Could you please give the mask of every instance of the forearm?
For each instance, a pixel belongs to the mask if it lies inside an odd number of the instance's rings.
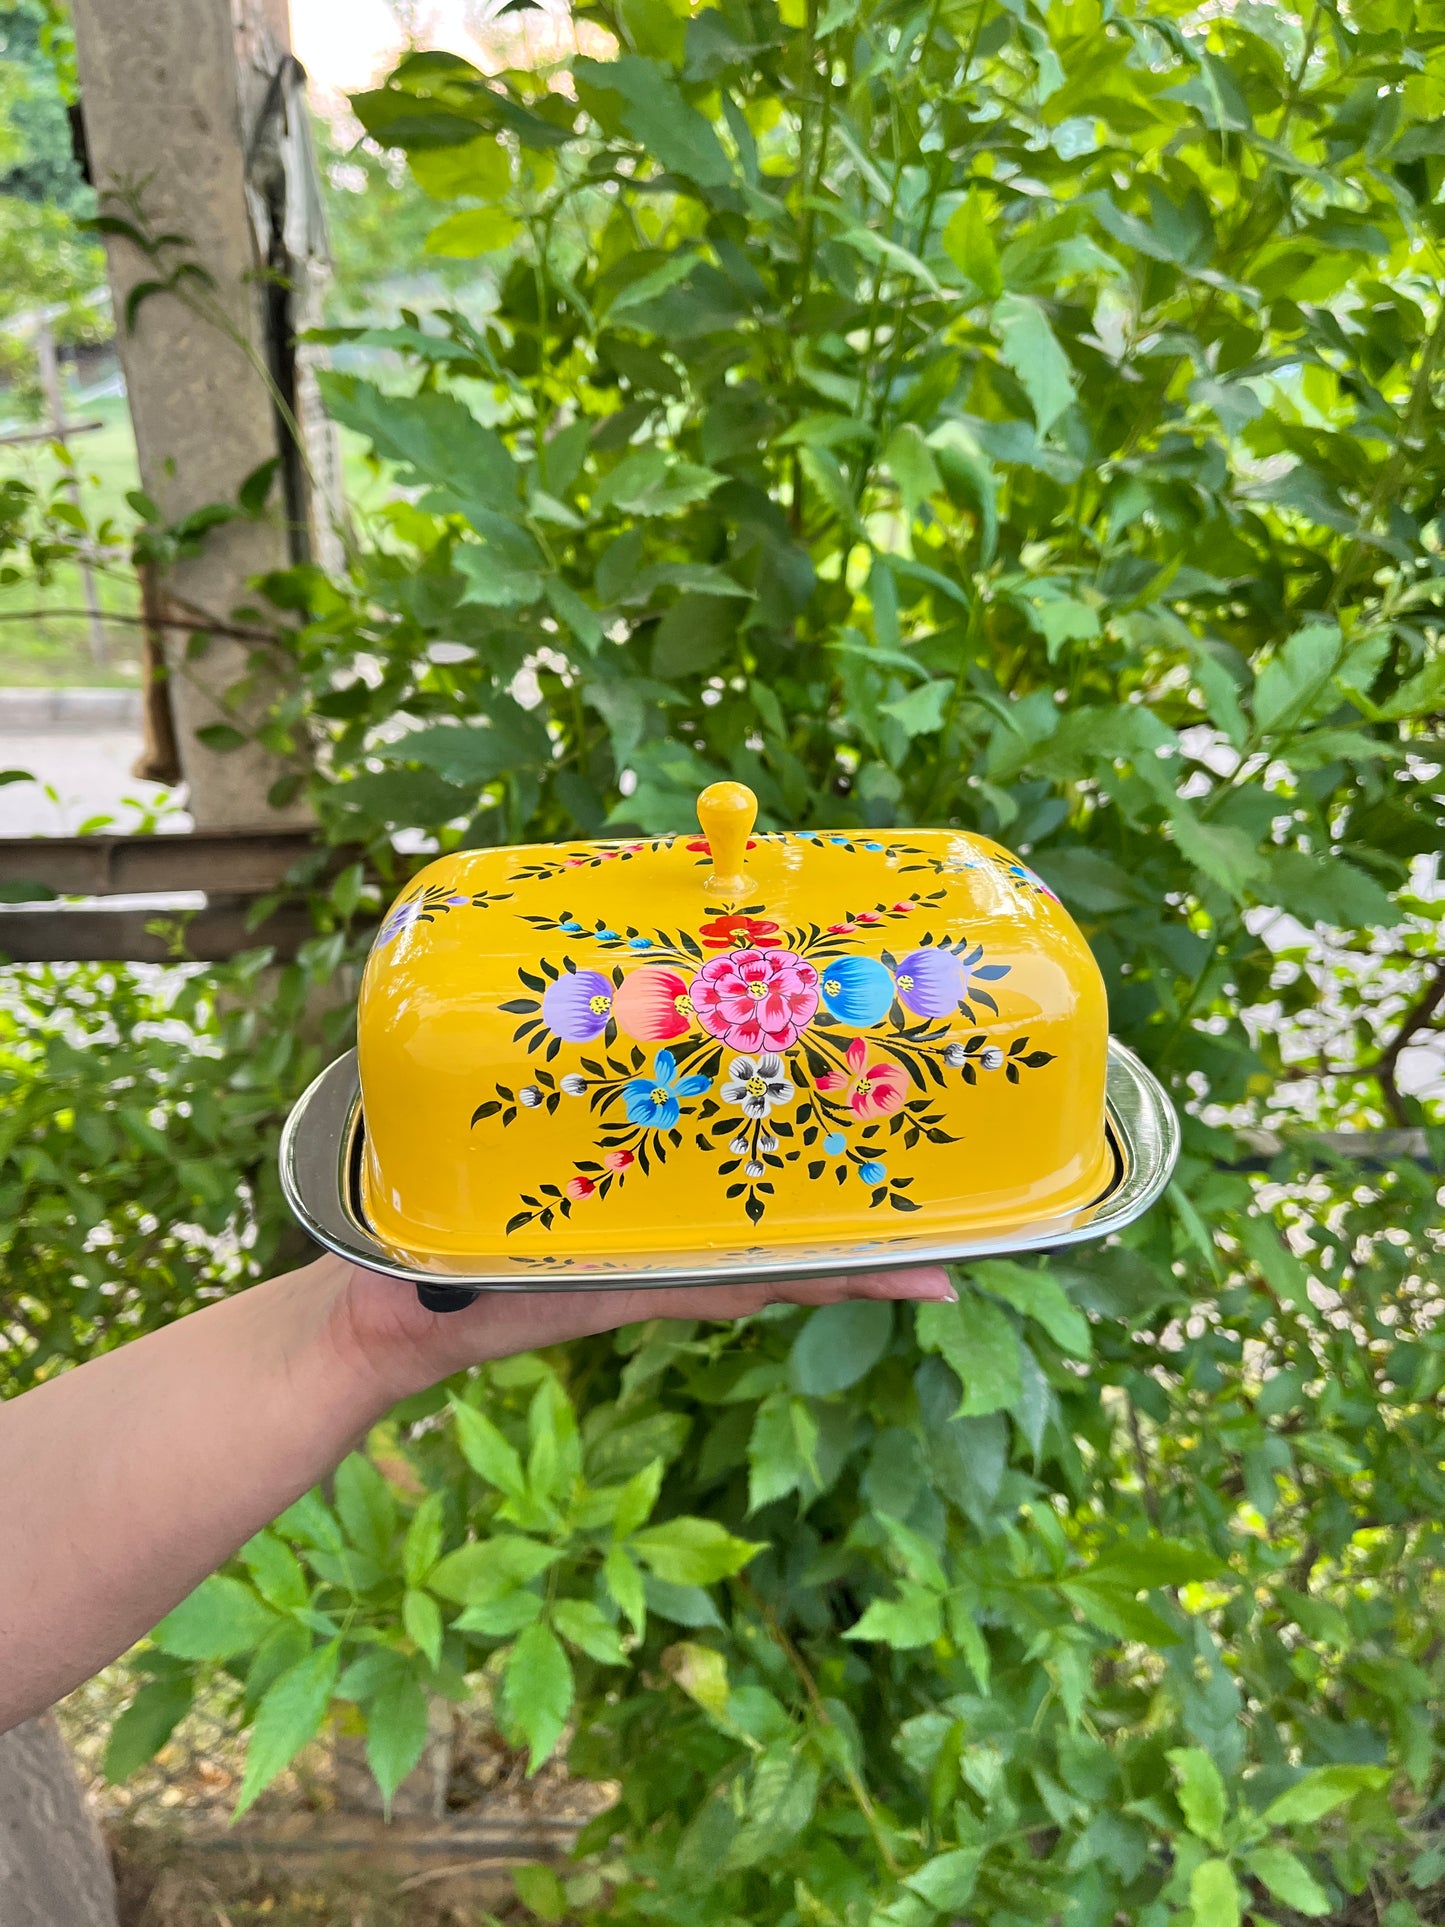
[[[249,1537],[338,1462],[404,1388],[384,1382],[347,1338],[345,1268],[327,1259],[232,1297],[53,1380],[0,1409],[0,1731],[38,1711],[122,1652]]]

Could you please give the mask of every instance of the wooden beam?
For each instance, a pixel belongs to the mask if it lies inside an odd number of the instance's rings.
[[[0,958],[14,964],[73,962],[141,962],[162,964],[180,961],[219,962],[256,947],[271,947],[283,961],[294,957],[300,945],[318,933],[305,904],[284,905],[254,930],[247,927],[247,904],[222,901],[193,912],[159,907],[141,910],[48,909],[0,911]],[[168,943],[149,928],[162,921],[183,925],[183,948],[179,959]]]
[[[0,838],[0,885],[29,884],[50,888],[58,895],[95,896],[202,890],[239,895],[258,895],[283,887],[289,870],[317,846],[307,830],[193,832],[184,834]],[[326,852],[330,867],[337,866],[338,853]]]

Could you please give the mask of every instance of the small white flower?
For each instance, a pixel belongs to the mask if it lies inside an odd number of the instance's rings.
[[[729,1145],[729,1152],[736,1156],[742,1156],[749,1150],[747,1138],[741,1136],[732,1140]]]
[[[770,1134],[765,1133],[759,1136],[758,1145],[759,1150],[764,1153],[776,1152],[778,1145],[778,1140]]]
[[[720,1097],[725,1104],[737,1104],[748,1118],[763,1119],[773,1107],[791,1102],[795,1094],[794,1088],[784,1075],[784,1067],[780,1057],[770,1053],[758,1058],[739,1056],[732,1061],[730,1079],[721,1086]]]
[[[978,1061],[983,1069],[991,1071],[998,1070],[1004,1064],[1005,1055],[1002,1049],[998,1047],[989,1047],[978,1054]]]
[[[543,1102],[543,1093],[536,1085],[529,1085],[522,1088],[518,1093],[518,1100],[521,1105],[527,1108],[535,1108]]]
[[[586,1079],[578,1073],[569,1073],[560,1080],[562,1092],[570,1096],[580,1096],[586,1091]]]
[[[952,1068],[961,1067],[967,1060],[967,1052],[963,1044],[953,1043],[946,1046],[943,1054],[946,1065]]]
[[[764,1173],[764,1166],[756,1160],[750,1160],[744,1167],[745,1176],[751,1179],[760,1178]]]

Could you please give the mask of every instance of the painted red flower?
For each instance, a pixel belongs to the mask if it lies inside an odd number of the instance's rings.
[[[674,969],[650,965],[628,974],[614,993],[611,1013],[624,1035],[641,1042],[665,1042],[681,1036],[693,1028],[694,1019],[689,980]]]
[[[708,960],[693,981],[690,993],[700,1024],[734,1050],[754,1055],[785,1050],[793,1044],[815,1014],[819,999],[819,978],[814,966],[791,952],[778,949],[748,948]]]
[[[877,923],[881,921],[881,915],[877,912],[860,912],[855,915],[855,922],[864,925]]]
[[[858,926],[850,921],[827,926],[830,934],[854,934]]]
[[[894,913],[903,914],[911,912],[914,907],[914,903],[906,901],[899,901],[892,906]]]
[[[686,848],[690,851],[711,855],[710,845],[707,839],[697,838],[688,842]],[[749,839],[745,847],[749,852],[757,847],[755,839]]]
[[[738,913],[717,917],[699,928],[706,947],[714,949],[772,949],[780,946],[779,925],[775,922],[752,918]]]
[[[846,1093],[846,1100],[860,1118],[869,1119],[891,1114],[902,1108],[908,1091],[908,1078],[902,1068],[892,1063],[867,1064],[867,1046],[862,1038],[855,1038],[847,1049],[848,1072],[827,1072],[816,1079],[817,1086],[821,1091]]]
[[[631,1150],[625,1149],[615,1149],[605,1153],[603,1159],[605,1166],[612,1171],[622,1171],[633,1163],[635,1154]]]
[[[565,1188],[568,1197],[576,1201],[582,1201],[594,1194],[596,1187],[594,1181],[586,1176],[579,1174],[569,1180]]]

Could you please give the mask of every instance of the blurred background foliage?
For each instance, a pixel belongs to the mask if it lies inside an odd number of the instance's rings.
[[[1445,5],[1423,0],[1196,9],[1141,0],[621,1],[578,11],[586,54],[485,76],[452,55],[417,53],[353,105],[369,139],[338,186],[371,211],[346,244],[366,263],[394,207],[429,298],[334,327],[328,404],[371,463],[344,574],[297,569],[261,584],[298,681],[271,732],[314,742],[321,823],[355,858],[317,902],[317,941],[285,972],[11,974],[0,1088],[0,1234],[24,1265],[5,1327],[7,1390],[265,1268],[285,1238],[269,1160],[283,1106],[346,1023],[302,1010],[349,970],[381,901],[366,863],[396,877],[430,849],[690,826],[696,789],[727,774],[757,789],[770,828],[957,823],[1024,853],[1080,918],[1108,980],[1113,1027],[1168,1081],[1185,1116],[1185,1155],[1168,1199],[1121,1245],[1056,1261],[974,1267],[954,1309],[776,1312],[728,1329],[659,1324],[486,1370],[401,1408],[372,1445],[182,1606],[134,1657],[139,1689],[112,1742],[118,1776],[162,1743],[201,1679],[253,1722],[246,1801],[340,1708],[360,1710],[377,1779],[392,1788],[420,1754],[432,1699],[487,1690],[508,1739],[622,1787],[581,1845],[608,1869],[602,1898],[537,1869],[521,1896],[540,1919],[920,1927],[937,1920],[1200,1927],[1330,1916],[1403,1927],[1440,1915],[1442,1410],[1440,1116],[1441,556]],[[1408,1127],[1415,1155],[1367,1162],[1313,1147],[1312,1130]],[[3,537],[20,559],[43,505],[12,492]]]

